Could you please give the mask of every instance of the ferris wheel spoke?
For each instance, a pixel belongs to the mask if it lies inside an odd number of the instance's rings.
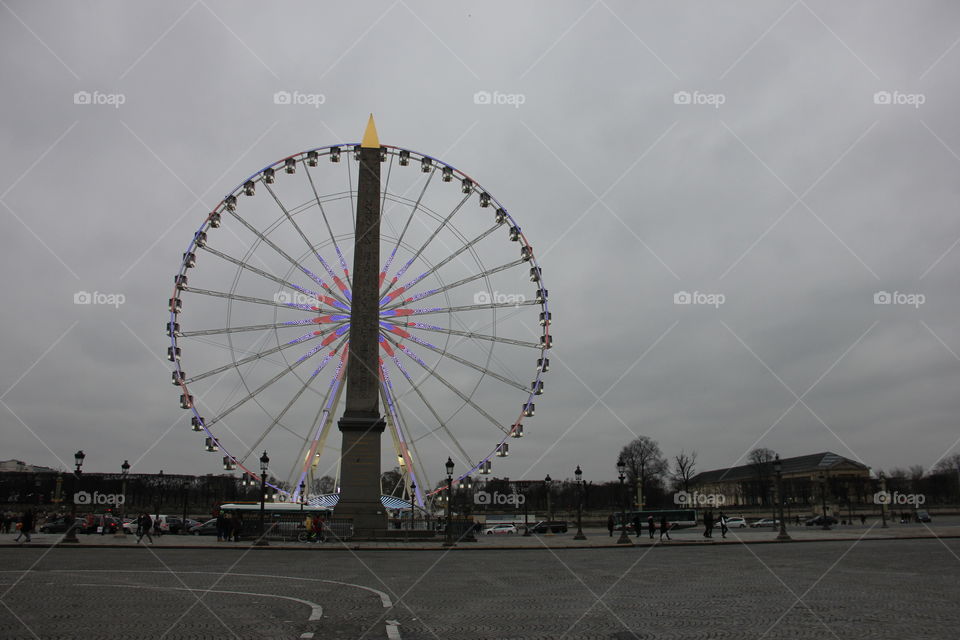
[[[295,459],[289,477],[293,479],[299,461],[303,460],[300,478],[300,482],[304,480],[316,456],[322,452],[332,424],[332,420],[340,401],[345,385],[342,384],[349,341],[345,341],[340,354],[338,365],[331,379],[322,403],[307,433],[300,451],[299,458]],[[325,358],[320,368],[324,367],[335,354],[331,353],[329,358]]]
[[[497,428],[505,433],[510,433],[499,422],[469,397],[464,394],[454,385],[427,365],[427,364],[408,348],[392,339],[391,335],[385,334],[384,337],[401,351],[413,360],[419,365],[429,374],[454,393]]]
[[[440,262],[436,264],[427,271],[418,276],[403,286],[382,297],[381,304],[385,304],[391,302],[403,293],[411,289],[424,279],[459,257],[463,253],[467,251],[498,229],[499,225],[495,225],[468,242],[463,244],[459,249]]]
[[[383,310],[387,311],[399,308],[406,304],[428,298],[487,277],[494,274],[511,268],[519,265],[524,262],[521,258],[517,260],[484,270],[475,274],[438,288],[419,293],[391,305],[385,306]]]
[[[490,309],[499,309],[516,308],[522,306],[531,306],[541,304],[533,300],[523,300],[525,301],[497,303],[486,303],[448,307],[443,307],[419,309],[413,309],[393,308],[381,311],[381,317],[387,318],[392,317],[401,317],[451,313]]]
[[[192,337],[214,335],[239,333],[255,331],[262,331],[285,328],[294,328],[300,326],[315,324],[313,319],[306,319],[302,320],[281,323],[265,324],[230,327],[211,329],[179,332],[181,337]]]
[[[381,286],[386,276],[414,216],[418,210],[422,200],[436,171],[436,166],[434,165],[425,182],[423,188],[414,204],[401,232],[396,241],[392,250],[380,275],[380,282]],[[397,281],[396,276],[383,292],[382,296],[387,295]],[[384,195],[386,198],[386,191]]]
[[[303,336],[294,340],[251,355],[235,362],[230,363],[187,379],[185,383],[190,384],[233,368],[241,366],[317,338],[327,334],[334,333],[338,327],[332,327],[328,329]],[[298,359],[297,363],[313,355],[318,351],[328,345],[322,344],[309,351]]]
[[[394,398],[390,389],[386,385],[382,385],[381,395],[385,406],[389,406],[394,414],[394,421],[396,422],[400,441],[407,449],[408,468],[411,477],[416,479],[420,486],[416,490],[418,504],[423,505],[423,497],[422,488],[429,485],[429,479],[422,465],[420,455],[416,447],[415,441],[405,419],[398,399]],[[385,372],[384,365],[380,367]],[[406,489],[409,493],[409,483]]]
[[[275,243],[265,236],[261,231],[250,224],[241,216],[235,211],[228,210],[230,214],[253,234],[259,238],[262,242],[273,249],[286,260],[296,269],[300,271],[329,293],[333,294],[332,288],[320,278],[294,259]]]
[[[352,288],[352,285],[344,256],[337,242],[331,227],[319,193],[318,193],[309,168],[305,171],[317,204],[338,258],[340,266],[344,273],[347,287]],[[321,262],[327,270],[332,279],[336,277],[327,263],[321,259]],[[352,202],[353,200],[352,187],[349,192],[349,196],[351,201],[351,212],[353,209]]]
[[[525,392],[529,391],[528,387],[514,380],[510,379],[495,372],[431,344],[416,338],[416,336],[410,336],[410,339],[422,346],[442,356],[450,359],[485,375],[496,379],[508,385]]]
[[[496,336],[468,331],[463,331],[435,326],[422,323],[406,323],[406,327],[412,329],[416,329],[471,339],[478,339],[498,343],[531,348],[540,350],[543,347],[537,343]],[[392,333],[408,339],[416,339],[411,334],[400,327],[392,325],[386,322],[380,323]]]
[[[403,266],[396,274],[396,278],[401,278],[413,263],[423,252],[430,243],[439,235],[440,231],[444,229],[453,217],[463,206],[470,198],[472,194],[466,194],[441,223],[431,234],[427,239],[415,253]]]
[[[255,267],[246,262],[223,253],[209,247],[203,247],[203,249],[241,268],[249,271],[283,286],[318,300],[328,297],[290,282],[286,280]],[[309,308],[309,305],[301,305],[286,303],[278,303],[274,301],[260,301],[264,299],[254,298],[250,298],[246,301],[256,302],[284,308]],[[195,290],[185,286],[185,290]],[[239,300],[247,297],[238,297]]]
[[[263,441],[282,420],[286,414],[309,387],[312,382],[319,374],[330,359],[326,357],[320,366],[310,375],[297,392],[276,417],[271,422],[244,455],[242,460],[246,460],[248,456],[258,449]],[[335,353],[343,341],[334,349]],[[309,432],[307,436],[309,439]]]
[[[297,223],[271,187],[267,184],[267,189],[286,218],[294,228],[307,246],[309,251],[316,256],[335,284],[343,291],[345,287],[342,282],[332,271],[327,263],[315,249],[313,245]],[[333,297],[342,303],[346,305],[346,301],[338,295],[326,284],[320,281],[321,286]]]

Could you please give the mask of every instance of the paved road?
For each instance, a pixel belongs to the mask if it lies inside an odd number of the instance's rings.
[[[954,639],[960,626],[960,585],[960,539],[934,540],[841,541],[786,545],[663,546],[612,549],[478,550],[468,553],[400,551],[284,551],[239,549],[216,552],[161,548],[0,548],[0,638],[31,638],[253,638],[433,638],[837,638]]]

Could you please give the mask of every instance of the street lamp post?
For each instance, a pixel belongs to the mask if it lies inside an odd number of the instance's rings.
[[[830,530],[829,522],[827,518],[826,491],[827,484],[826,481],[826,476],[822,471],[818,477],[820,482],[821,488],[822,514],[823,521],[822,524],[822,530]]]
[[[156,503],[154,523],[155,528],[159,533],[160,529],[160,525],[159,512],[162,506],[164,483],[164,474],[163,470],[160,470],[158,476],[158,482],[159,486],[158,493],[158,499]]]
[[[577,485],[577,532],[573,539],[577,540],[587,540],[582,530],[582,471],[579,465],[575,469],[575,474]]]
[[[454,467],[452,459],[449,456],[445,466],[447,478],[446,513],[445,521],[446,527],[446,536],[443,546],[448,547],[456,546],[453,540],[453,534],[451,518],[452,486],[452,478]]]
[[[120,525],[115,533],[115,535],[122,537],[126,537],[126,532],[123,526],[126,513],[126,495],[127,479],[131,465],[125,459],[124,462],[121,466],[121,475],[122,481],[121,494],[122,498],[120,510]]]
[[[887,503],[885,499],[881,501],[881,513],[882,523],[881,528],[888,528],[886,513],[886,507]],[[886,480],[884,472],[880,470],[879,474],[881,493],[882,497],[886,498]]]
[[[784,498],[782,476],[782,464],[777,453],[773,464],[776,477],[779,527],[779,532],[776,539],[782,541],[789,541],[791,538],[786,530],[783,507],[784,502]]]
[[[552,486],[552,477],[548,474],[544,480],[544,484],[546,492],[547,506],[547,522],[545,535],[551,536],[553,535],[552,524],[553,519],[552,512],[551,490]]]
[[[406,537],[409,539],[409,532],[414,529],[415,521],[415,514],[414,510],[415,506],[416,487],[415,480],[411,480],[409,498],[410,496],[410,520],[408,532]]]
[[[616,544],[622,544],[633,545],[626,532],[626,499],[624,493],[625,487],[624,483],[625,479],[626,466],[621,457],[617,463],[617,468],[619,476],[620,486],[621,508],[621,532]]]
[[[302,481],[299,486],[300,491],[299,496],[300,498],[301,514],[301,518],[304,510],[304,506],[306,502],[306,494],[305,496],[306,485],[304,481]]]
[[[526,492],[522,495],[524,496],[524,530],[523,537],[530,537],[531,535],[529,524],[528,513],[528,508]]]
[[[76,529],[75,525],[76,517],[76,503],[75,498],[71,495],[71,503],[70,522],[67,527],[66,533],[62,542],[73,543],[80,543],[76,535]],[[85,456],[84,451],[80,450],[75,455],[75,479],[74,486],[79,488],[79,479],[82,473],[82,466]]]
[[[266,529],[265,528],[265,512],[266,490],[266,479],[269,467],[270,460],[265,450],[259,460],[260,462],[261,478],[260,501],[259,536],[255,543],[256,546],[269,546],[265,538]]]

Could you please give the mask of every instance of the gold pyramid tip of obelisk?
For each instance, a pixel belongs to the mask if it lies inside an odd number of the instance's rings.
[[[374,118],[371,112],[368,121],[367,126],[362,139],[361,147],[366,148],[379,148],[380,145],[374,119]]]

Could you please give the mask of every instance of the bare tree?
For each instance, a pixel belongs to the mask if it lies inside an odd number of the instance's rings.
[[[336,492],[336,483],[334,478],[328,475],[325,475],[320,478],[316,478],[312,481],[311,490],[313,494],[330,494]]]
[[[393,469],[382,473],[380,482],[381,488],[381,493],[398,497],[403,497],[404,491],[403,474],[398,466]]]
[[[766,504],[769,492],[768,486],[770,477],[771,465],[776,456],[776,452],[768,448],[759,447],[752,450],[747,457],[750,463],[757,475],[757,496],[762,504]]]
[[[654,480],[659,480],[669,468],[663,456],[658,443],[648,436],[639,436],[621,450],[620,456],[626,467],[627,480],[635,489],[637,505],[643,505],[643,495],[644,487]]]
[[[692,451],[689,455],[682,450],[681,453],[674,457],[674,463],[672,477],[677,488],[689,493],[689,483],[694,474],[697,456],[697,451]]]

